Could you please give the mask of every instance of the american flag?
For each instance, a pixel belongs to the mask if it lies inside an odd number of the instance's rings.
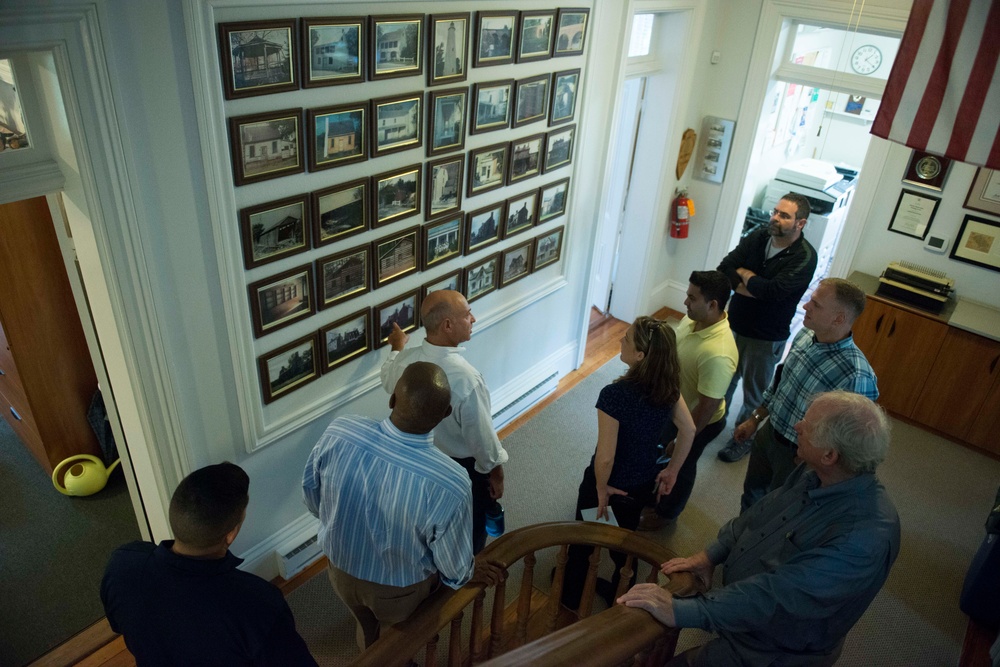
[[[910,17],[888,80],[879,110],[871,130],[872,134],[921,150],[965,162],[1000,170],[1000,70],[997,65],[1000,52],[1000,0],[914,0]]]

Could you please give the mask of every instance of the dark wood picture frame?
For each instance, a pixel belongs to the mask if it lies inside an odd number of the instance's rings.
[[[532,123],[542,121],[547,117],[549,109],[549,88],[551,81],[549,73],[516,81],[515,100],[512,122],[512,127],[516,128]]]
[[[996,256],[995,248],[1000,247],[1000,221],[992,220],[966,214],[961,225],[954,244],[949,255],[950,258],[983,268],[995,271],[1000,271],[1000,261]]]
[[[372,351],[372,315],[371,308],[365,308],[323,327],[319,331],[319,341],[322,351],[321,372],[327,373],[367,353]],[[351,325],[357,325],[359,322],[361,326],[360,332],[356,327],[348,329]],[[336,347],[331,349],[335,340]]]
[[[313,192],[311,210],[313,218],[314,244],[319,247],[333,243],[350,236],[361,233],[371,228],[372,203],[371,182],[368,178],[361,178]]]
[[[534,252],[534,239],[529,239],[503,251],[501,257],[501,271],[499,288],[502,288],[528,276],[531,272]],[[520,265],[519,259],[523,262],[523,270]]]
[[[530,229],[537,224],[540,196],[540,189],[534,189],[517,196],[511,197],[506,200],[507,215],[504,221],[501,238],[506,239]]]
[[[512,185],[518,182],[540,175],[545,144],[545,133],[539,133],[511,141],[511,151],[509,163],[509,170],[507,180],[508,185]]]
[[[328,308],[371,291],[371,244],[364,244],[316,260],[315,267],[318,309]]]
[[[467,185],[467,196],[471,197],[489,191],[504,187],[510,148],[509,141],[474,149],[469,152],[469,159]]]
[[[259,338],[313,315],[316,311],[312,264],[291,269],[250,284],[248,290],[253,327],[255,338]],[[294,299],[298,300],[298,304],[284,312],[278,307],[288,303]]]
[[[447,289],[462,292],[463,288],[463,273],[464,269],[459,268],[443,275],[439,278],[424,284],[421,288],[421,296],[424,300],[430,292],[442,289]]]
[[[372,328],[373,332],[373,345],[377,349],[387,345],[387,338],[393,322],[400,323],[400,327],[404,333],[411,333],[420,327],[421,288],[416,288],[397,297],[384,302],[374,307]],[[393,308],[397,308],[393,314],[386,311]],[[404,307],[403,313],[399,312],[399,307]]]
[[[582,55],[585,49],[590,10],[586,8],[559,8],[554,30],[552,56],[557,57],[562,57]]]
[[[372,177],[373,217],[373,227],[381,227],[412,216],[420,214],[422,195],[421,182],[421,165],[417,163],[406,167],[377,174]],[[412,201],[412,205],[401,207],[394,202],[400,201],[400,196],[405,196],[405,202]],[[388,190],[392,187],[396,187],[395,193]],[[404,192],[398,192],[402,188]],[[390,182],[396,180],[395,184]]]
[[[462,255],[464,250],[464,230],[465,214],[459,211],[454,214],[424,225],[422,231],[422,257],[423,261],[422,270],[428,270]],[[441,238],[442,233],[447,234],[445,238]]]
[[[496,290],[498,284],[500,268],[500,253],[496,252],[466,267],[463,279],[463,293],[469,303],[474,301]],[[491,273],[478,273],[491,268]]]
[[[513,62],[518,24],[518,11],[508,11],[492,10],[490,11],[477,11],[476,16],[475,39],[473,47],[472,63],[474,68],[509,64]]]
[[[942,191],[951,166],[951,159],[935,155],[924,151],[913,150],[903,181],[907,184],[925,188],[937,192]]]
[[[308,109],[306,126],[310,137],[308,149],[309,163],[309,171],[317,171],[368,160],[369,125],[368,120],[369,106],[367,102],[312,109]]]
[[[425,183],[426,195],[425,218],[429,221],[448,215],[461,208],[462,200],[463,180],[465,172],[465,154],[457,154],[426,162]],[[441,180],[443,174],[445,180]]]
[[[514,89],[514,79],[509,79],[478,83],[474,83],[469,112],[470,120],[470,133],[474,135],[494,131],[506,129],[510,126],[513,111]],[[499,113],[501,106],[504,113]]]
[[[302,109],[298,108],[229,118],[229,133],[234,182],[237,186],[305,172],[302,129]],[[278,158],[270,158],[274,146],[280,149]],[[248,160],[253,168],[248,170]]]
[[[575,147],[576,123],[547,132],[543,167],[543,173],[548,173],[554,170],[571,164]]]
[[[241,209],[239,215],[245,268],[250,269],[307,251],[311,247],[310,216],[310,203],[308,194],[302,194]]]
[[[912,238],[925,240],[940,204],[940,198],[931,196],[925,192],[916,192],[903,189],[900,193],[888,226],[888,231]],[[921,222],[920,218],[926,215],[926,220]],[[926,207],[930,204],[929,213]],[[923,226],[921,231],[919,225]]]
[[[301,19],[301,44],[302,84],[304,88],[311,88],[364,82],[368,68],[367,60],[369,35],[366,16],[348,17],[306,17]]]
[[[560,226],[545,234],[535,237],[534,255],[532,262],[532,273],[548,265],[559,261],[564,237],[565,226]]]
[[[465,255],[471,254],[496,243],[500,240],[502,227],[506,219],[506,200],[466,213]]]
[[[466,136],[466,119],[469,107],[469,90],[467,86],[442,90],[432,90],[428,92],[426,115],[428,119],[426,147],[427,156],[430,157],[464,149]]]
[[[550,127],[572,121],[575,115],[576,104],[581,74],[581,68],[570,69],[552,73],[552,82],[550,90],[550,101],[548,125]]]
[[[372,276],[374,287],[378,289],[385,285],[420,271],[421,267],[421,246],[422,240],[419,226],[412,227],[383,237],[372,242]]]
[[[313,332],[308,335],[273,350],[258,357],[258,365],[263,404],[268,404],[317,379],[320,375],[318,341],[317,333]],[[282,381],[281,374],[287,370],[290,376],[287,380]]]
[[[376,80],[421,75],[423,71],[424,41],[424,14],[405,14],[401,15],[371,16],[369,21],[370,29],[370,80]],[[408,33],[393,40],[391,30],[405,29]],[[413,63],[407,64],[408,54],[412,54]],[[380,29],[391,31],[381,33],[385,40],[380,39]],[[411,28],[417,29],[415,36],[409,33]]]
[[[998,184],[1000,180],[1000,170],[994,170],[980,166],[977,170],[964,203],[964,208],[981,212],[1000,217],[1000,188]]]
[[[296,19],[271,20],[223,23],[218,24],[218,41],[225,99],[229,100],[296,90],[300,87]]]
[[[516,63],[520,63],[544,60],[551,57],[556,15],[556,10],[533,10],[520,12],[517,33]]]
[[[469,65],[469,38],[472,27],[470,12],[459,13],[431,14],[428,20],[429,39],[427,39],[428,47],[428,86],[444,85],[467,80]],[[453,46],[455,52],[452,57],[457,61],[450,68],[447,63],[449,43],[453,41],[457,42]],[[446,33],[443,38],[438,31],[443,29]],[[452,30],[457,30],[453,36],[446,35]],[[438,61],[439,48],[443,60]]]
[[[371,100],[371,156],[376,157],[421,147],[423,140],[423,91],[416,91],[409,94],[386,97]],[[392,120],[393,126],[380,125],[383,120],[387,122]]]
[[[537,226],[566,214],[568,201],[570,177],[566,177],[539,188]],[[547,202],[547,196],[551,198],[551,204]]]

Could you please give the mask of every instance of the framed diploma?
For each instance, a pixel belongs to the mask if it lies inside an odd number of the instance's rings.
[[[937,209],[940,203],[940,199],[909,191],[903,190],[901,193],[889,225],[890,231],[923,240],[926,236]]]
[[[993,170],[986,168],[979,168],[973,181],[965,201],[964,208],[983,212],[1000,217],[1000,170]]]

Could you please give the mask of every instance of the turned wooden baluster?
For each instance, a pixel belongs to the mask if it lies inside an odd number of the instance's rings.
[[[482,635],[483,615],[483,610],[485,595],[485,588],[476,598],[473,604],[470,641],[470,653],[473,664],[481,662],[485,659],[485,654]]]
[[[491,632],[489,652],[489,657],[498,656],[504,652],[504,617],[505,591],[506,581],[502,580],[495,585],[491,622]]]
[[[517,621],[514,641],[511,648],[523,645],[527,638],[527,629],[530,613],[530,608],[533,585],[534,567],[536,563],[535,552],[530,552],[523,558],[524,566],[518,600],[517,615]]]
[[[439,634],[435,634],[433,638],[427,643],[425,651],[425,667],[436,667],[437,661],[437,650],[439,638]]]
[[[449,642],[449,654],[448,661],[449,667],[460,667],[462,662],[461,639],[461,624],[464,613],[460,612],[451,620]]]
[[[601,548],[595,546],[589,558],[589,565],[578,610],[578,617],[582,619],[590,615],[593,607],[599,566],[601,558]]]
[[[547,601],[545,612],[547,616],[546,633],[551,633],[555,629],[560,611],[561,603],[561,597],[563,588],[565,571],[568,560],[568,545],[560,545],[560,549],[556,557],[556,571],[552,583],[549,600]]]
[[[633,570],[634,556],[629,553],[625,563],[620,570],[621,577],[614,598],[616,599],[624,594],[629,588]]]

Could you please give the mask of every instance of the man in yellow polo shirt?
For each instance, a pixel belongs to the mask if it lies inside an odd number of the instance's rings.
[[[680,391],[692,414],[696,427],[696,434],[690,453],[679,471],[676,483],[671,493],[661,498],[655,509],[646,508],[640,523],[639,530],[653,530],[671,524],[683,510],[695,483],[698,459],[707,445],[723,431],[725,426],[725,395],[737,366],[738,352],[725,309],[731,293],[729,279],[719,271],[695,271],[690,275],[685,304],[687,311],[676,332],[680,372]]]

